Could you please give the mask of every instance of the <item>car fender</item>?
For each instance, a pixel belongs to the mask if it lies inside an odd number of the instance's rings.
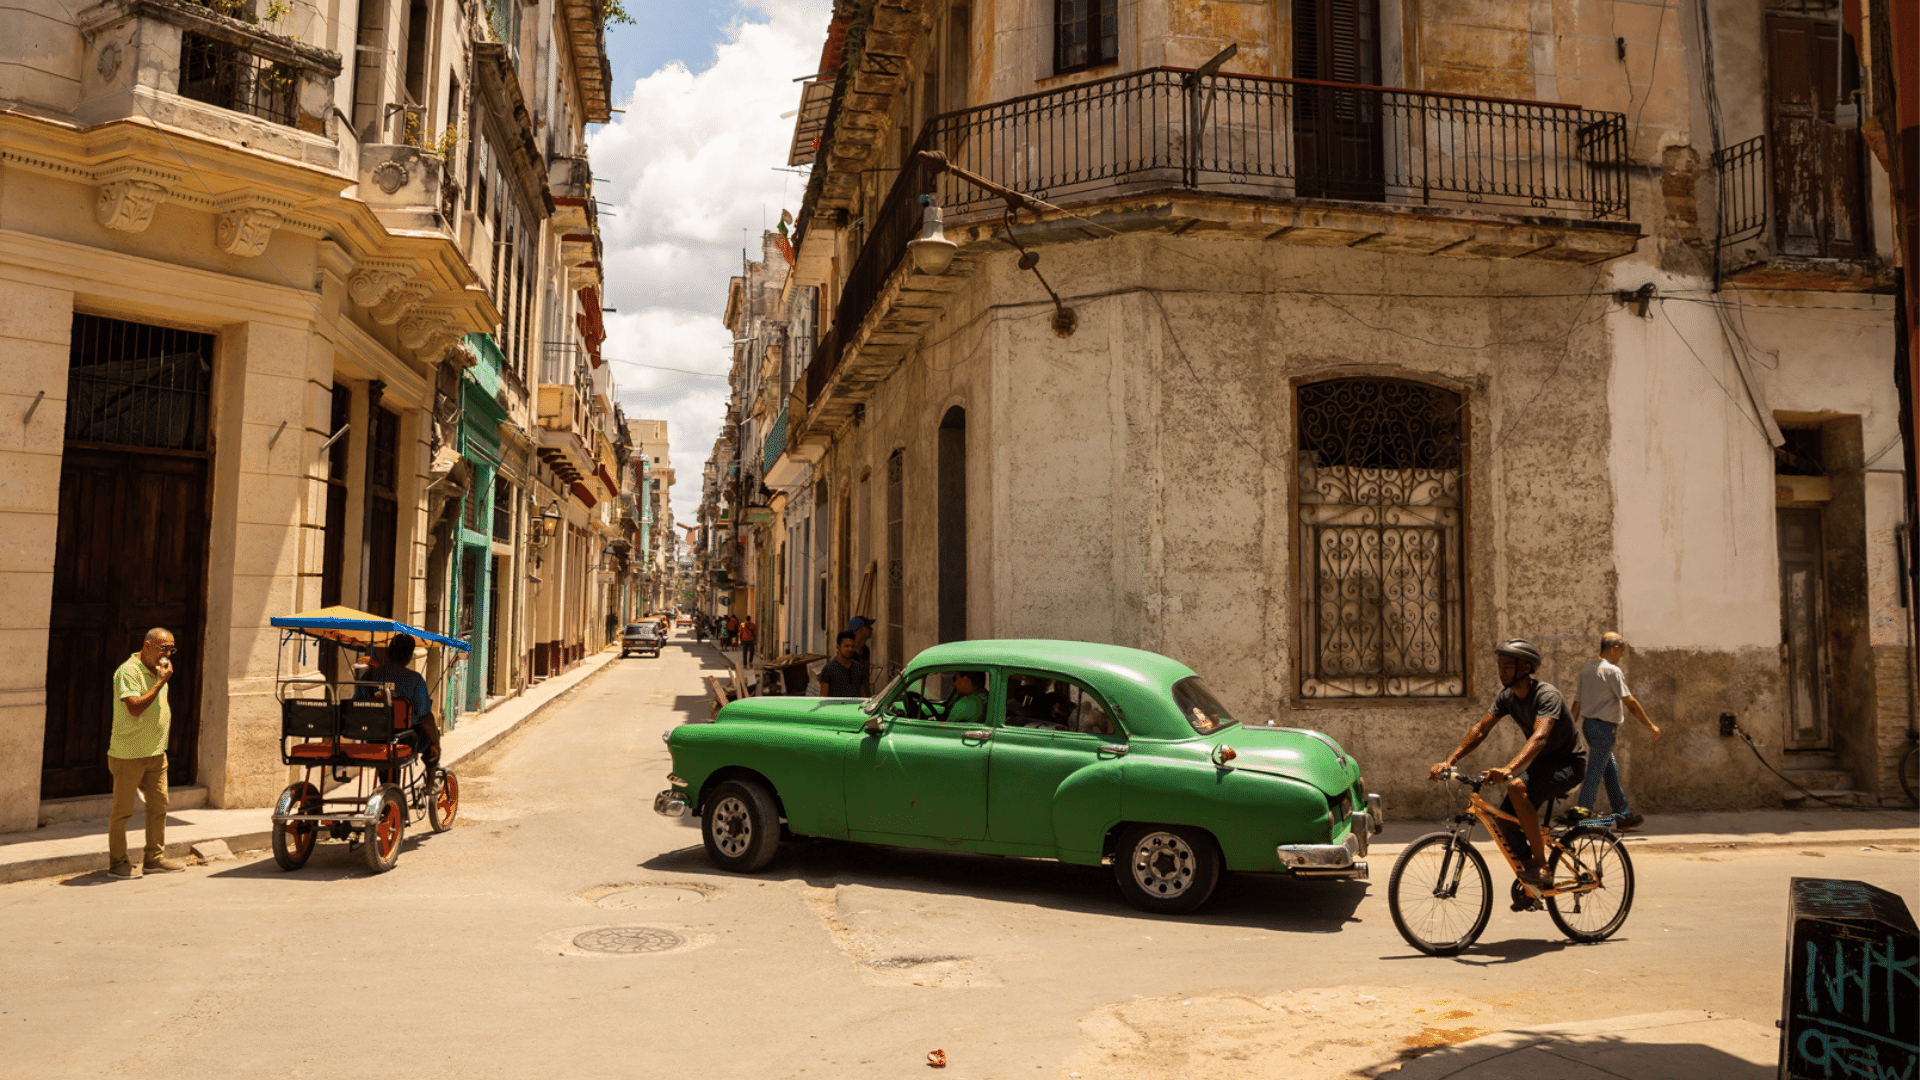
[[[847,835],[841,744],[849,735],[830,728],[772,723],[712,723],[682,725],[672,730],[669,741],[674,773],[687,782],[687,790],[698,798],[694,805],[703,811],[707,794],[725,779],[728,770],[743,769],[762,777],[774,790],[793,834],[843,838]]]
[[[1122,806],[1124,821],[1189,826],[1207,830],[1218,843],[1229,871],[1280,871],[1275,849],[1280,844],[1327,843],[1333,838],[1330,810],[1326,795],[1310,784],[1292,778],[1216,765],[1211,759],[1211,744],[1198,741],[1162,744],[1149,753],[1129,754]]]

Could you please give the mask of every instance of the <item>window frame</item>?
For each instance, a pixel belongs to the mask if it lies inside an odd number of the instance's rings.
[[[1472,491],[1477,479],[1473,451],[1473,394],[1469,387],[1441,379],[1391,370],[1362,370],[1351,373],[1314,373],[1291,378],[1292,444],[1289,463],[1290,578],[1294,589],[1291,611],[1290,653],[1293,666],[1290,681],[1291,708],[1455,708],[1473,696],[1475,669],[1472,641],[1475,616],[1473,562]],[[1304,389],[1339,382],[1396,382],[1452,394],[1459,400],[1458,583],[1459,692],[1452,694],[1327,696],[1307,692],[1310,665],[1306,604],[1312,590],[1305,540],[1300,461],[1301,396]]]
[[[1119,63],[1119,0],[1053,0],[1053,18],[1052,75],[1057,76],[1072,74]],[[1073,22],[1077,22],[1085,33],[1086,60],[1073,64],[1065,63],[1066,43],[1062,32]],[[1100,48],[1110,29],[1113,50],[1111,55],[1101,55]],[[1083,5],[1081,15],[1076,19],[1065,11],[1069,4]]]
[[[1006,675],[1002,669],[986,664],[951,663],[931,666],[895,675],[876,697],[878,704],[871,714],[890,722],[905,722],[936,725],[943,728],[952,721],[931,717],[910,717],[888,711],[891,706],[903,698],[908,689],[932,676],[976,672],[984,674],[987,680],[987,701],[981,722],[982,727],[999,728],[996,717],[1004,715]]]
[[[1131,741],[1125,719],[1109,698],[1083,678],[1045,669],[1021,667],[1000,669],[1003,687],[1000,710],[996,717],[995,728],[1015,728],[1036,736],[1069,736],[1079,739],[1125,743]],[[1009,717],[1012,680],[1022,676],[1042,678],[1052,681],[1068,683],[1078,688],[1083,696],[1090,695],[1103,711],[1114,730],[1108,734],[1072,730],[1058,731],[1010,723]]]

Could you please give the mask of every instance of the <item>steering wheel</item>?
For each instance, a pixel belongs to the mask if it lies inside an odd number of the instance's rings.
[[[948,705],[928,698],[916,691],[908,690],[903,695],[902,700],[909,710],[906,715],[910,718],[925,718],[944,722],[950,709]]]

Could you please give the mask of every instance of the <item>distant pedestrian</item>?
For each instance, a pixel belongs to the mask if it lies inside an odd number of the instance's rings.
[[[867,617],[856,615],[849,620],[847,631],[854,634],[855,651],[861,661],[871,667],[871,654],[870,639],[872,635],[873,620]]]
[[[819,692],[822,697],[856,698],[867,696],[868,667],[855,653],[855,633],[844,631],[837,635],[835,656],[822,667],[818,676]]]
[[[124,879],[139,876],[129,857],[126,828],[133,812],[136,793],[145,800],[146,836],[140,872],[172,872],[184,869],[183,863],[165,857],[165,818],[168,805],[166,748],[169,740],[171,715],[168,688],[173,672],[174,636],[162,627],[147,631],[141,649],[127,658],[112,675],[113,721],[107,759],[113,782],[109,827],[110,874]]]
[[[739,632],[743,656],[742,663],[743,667],[751,667],[754,661],[757,632],[757,628],[751,615],[740,625]]]
[[[726,617],[724,635],[724,645],[730,649],[738,641],[739,621],[735,616],[730,614]]]
[[[1579,675],[1574,710],[1582,718],[1583,732],[1590,750],[1585,776],[1577,800],[1576,811],[1582,816],[1593,816],[1603,780],[1617,826],[1623,831],[1643,825],[1644,817],[1631,811],[1621,780],[1614,749],[1625,711],[1629,711],[1659,739],[1661,732],[1629,690],[1618,664],[1629,646],[1621,634],[1610,631],[1601,636],[1599,655],[1584,666]]]

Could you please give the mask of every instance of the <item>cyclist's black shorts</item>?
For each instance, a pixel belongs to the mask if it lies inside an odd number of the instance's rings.
[[[1579,786],[1586,773],[1586,758],[1579,754],[1550,759],[1538,759],[1530,764],[1521,777],[1528,794],[1529,801],[1536,810],[1552,799],[1564,796]],[[1513,813],[1511,792],[1500,806],[1504,812]]]

